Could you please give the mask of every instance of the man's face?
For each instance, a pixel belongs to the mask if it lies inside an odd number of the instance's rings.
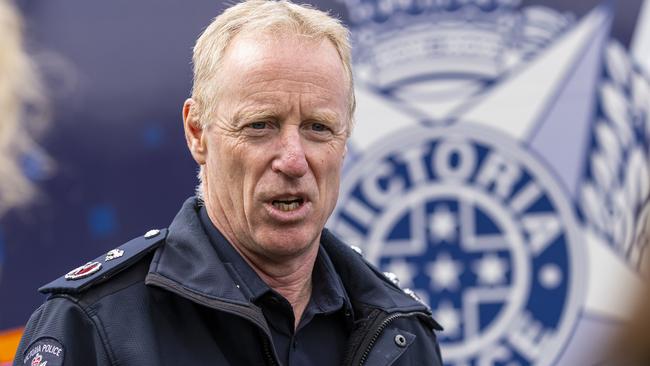
[[[202,141],[205,145],[205,197],[207,209],[216,225],[241,252],[274,260],[297,256],[318,244],[320,233],[336,203],[348,126],[348,85],[342,64],[335,48],[328,40],[316,41],[297,36],[287,36],[276,38],[264,38],[241,35],[231,43],[224,57],[218,96],[211,103],[217,103],[216,112],[202,133]]]

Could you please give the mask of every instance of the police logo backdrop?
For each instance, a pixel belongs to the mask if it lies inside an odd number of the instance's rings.
[[[513,1],[413,2],[346,1],[354,29],[356,82],[360,108],[339,204],[329,223],[335,232],[362,248],[370,261],[399,277],[400,284],[416,292],[445,329],[439,336],[447,365],[521,365],[584,364],[595,361],[593,332],[604,326],[592,317],[623,317],[628,308],[620,299],[628,299],[616,283],[632,283],[644,249],[636,246],[635,238],[642,219],[638,216],[648,197],[649,79],[621,45],[609,37],[613,14],[610,6],[598,6],[580,19],[544,6],[519,6]],[[581,342],[589,338],[589,349]]]
[[[425,302],[445,329],[439,336],[446,365],[580,365],[598,362],[598,351],[628,315],[631,295],[642,285],[638,275],[646,249],[637,238],[647,230],[642,224],[648,220],[650,109],[650,5],[648,1],[584,2],[492,0],[434,0],[430,1],[342,0],[314,4],[341,14],[352,30],[358,111],[342,180],[339,203],[327,226],[363,250],[365,257],[385,271],[394,273],[402,286]],[[179,110],[190,84],[190,47],[201,27],[224,6],[205,1],[192,8],[175,3],[87,2],[21,2],[37,58],[53,90],[53,129],[42,144],[58,165],[52,178],[31,174],[44,193],[37,203],[3,219],[0,230],[0,363],[9,362],[29,313],[42,301],[35,288],[151,228],[167,224],[194,184],[194,166],[183,143]],[[37,364],[62,362],[64,356],[36,348],[23,361]],[[39,170],[26,158],[27,173]]]

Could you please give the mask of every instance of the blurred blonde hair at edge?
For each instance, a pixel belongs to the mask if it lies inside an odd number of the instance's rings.
[[[28,151],[37,152],[44,156],[30,135],[41,131],[44,125],[45,118],[46,102],[43,96],[41,84],[35,66],[24,49],[23,24],[20,15],[11,0],[0,0],[0,216],[10,209],[25,203],[33,197],[36,191],[34,185],[23,172],[20,161]],[[29,129],[25,126],[29,123]]]

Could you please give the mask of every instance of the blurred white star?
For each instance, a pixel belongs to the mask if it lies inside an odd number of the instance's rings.
[[[458,261],[453,260],[447,253],[443,253],[438,255],[435,260],[427,265],[427,271],[432,281],[432,284],[435,290],[440,290],[444,289],[455,290],[459,288],[460,284],[459,277],[463,270],[463,265]]]
[[[438,205],[430,216],[430,220],[429,224],[431,232],[431,236],[434,241],[450,241],[456,237],[456,229],[458,225],[457,218],[449,209],[446,205]]]
[[[444,337],[448,338],[457,336],[459,334],[460,330],[461,321],[458,309],[454,308],[453,304],[449,301],[445,301],[440,301],[440,303],[433,313],[434,318],[441,324],[444,329],[444,331],[440,334]]]
[[[507,261],[494,254],[486,254],[481,259],[474,262],[472,268],[477,275],[480,283],[487,285],[499,285],[506,282],[506,273],[508,269]]]
[[[563,279],[563,272],[560,266],[556,264],[550,263],[551,264],[546,264],[540,269],[539,276],[539,280],[542,286],[548,289],[554,289],[558,287],[562,283]]]

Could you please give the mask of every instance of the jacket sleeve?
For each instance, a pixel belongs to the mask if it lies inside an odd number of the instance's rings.
[[[39,365],[56,366],[60,365],[71,366],[99,366],[110,365],[109,356],[96,322],[74,299],[66,296],[54,296],[49,299],[33,313],[26,327],[15,357],[13,366],[26,366]]]

